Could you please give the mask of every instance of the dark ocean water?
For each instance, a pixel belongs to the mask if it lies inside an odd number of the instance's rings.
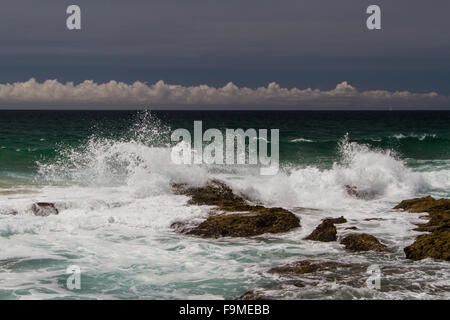
[[[173,130],[177,128],[185,128],[192,131],[194,120],[202,120],[204,130],[211,128],[280,129],[280,158],[283,163],[331,165],[338,153],[337,142],[347,134],[350,140],[383,149],[389,148],[395,151],[404,159],[436,160],[450,158],[450,112],[444,111],[387,112],[371,111],[343,111],[339,112],[323,111],[316,112],[308,111],[230,111],[172,111],[168,112],[156,111],[149,116],[156,118]],[[85,144],[93,136],[119,139],[131,135],[130,130],[142,117],[142,113],[132,111],[0,111],[0,175],[4,175],[11,171],[16,172],[31,173],[36,170],[36,162],[44,159],[50,161],[64,148]],[[171,136],[168,129],[165,137],[168,143]]]
[[[276,298],[355,299],[361,298],[402,299],[408,298],[433,299],[450,298],[450,268],[446,262],[431,261],[413,262],[405,259],[403,248],[413,242],[417,233],[411,230],[420,220],[419,215],[391,211],[392,207],[401,200],[419,196],[450,197],[450,112],[440,111],[393,112],[267,111],[172,111],[168,112],[80,111],[0,111],[0,298],[11,299],[40,298],[169,298],[236,298],[248,290],[271,288],[270,295]],[[301,220],[302,227],[287,234],[262,236],[252,239],[230,239],[208,240],[176,234],[169,226],[175,221],[200,221],[207,216],[209,208],[186,206],[187,197],[172,194],[171,184],[175,182],[199,185],[212,178],[221,179],[252,201],[269,206],[281,206],[293,211]],[[176,166],[170,162],[170,134],[174,129],[185,128],[192,132],[195,119],[203,121],[203,129],[280,129],[280,170],[277,175],[264,177],[251,168],[219,168],[215,166]],[[303,288],[285,283],[280,290],[280,280],[266,271],[272,267],[302,259],[315,259],[353,263],[376,264],[389,272],[382,278],[382,290],[370,290],[351,277],[342,285],[335,285],[332,274],[330,279],[304,279]],[[346,252],[338,242],[320,243],[302,240],[326,217],[338,217],[342,215],[350,222],[338,226],[338,237],[351,232],[345,229],[354,226],[381,239],[392,251],[388,254],[365,253],[355,254]],[[31,211],[32,204],[39,201],[54,202],[60,211],[59,216],[35,217]],[[82,288],[77,291],[68,290],[66,269],[73,265],[82,269]],[[367,199],[357,199],[346,193],[346,185],[352,185],[369,195]]]

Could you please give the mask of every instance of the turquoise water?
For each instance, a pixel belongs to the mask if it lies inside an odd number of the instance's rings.
[[[414,263],[405,260],[402,249],[414,241],[413,223],[420,221],[417,215],[394,212],[389,209],[403,199],[430,194],[436,197],[450,197],[450,112],[296,112],[254,111],[230,112],[218,111],[172,112],[0,111],[0,299],[104,298],[127,299],[234,298],[253,288],[275,288],[278,280],[266,272],[270,267],[305,258],[381,264],[387,268],[397,268],[399,275],[384,280],[395,289],[376,291],[345,285],[336,288],[327,280],[301,290],[289,287],[271,292],[276,298],[449,298],[449,265],[444,262],[426,261]],[[176,234],[169,226],[176,221],[200,221],[209,213],[207,208],[186,205],[187,197],[172,194],[170,185],[176,181],[198,186],[211,178],[220,178],[252,201],[268,205],[285,207],[295,212],[302,219],[302,228],[287,234],[244,239],[205,240]],[[281,169],[277,176],[261,177],[253,167],[181,166],[170,164],[170,133],[179,127],[192,131],[194,120],[203,120],[203,128],[279,129]],[[339,235],[346,235],[345,227],[355,226],[382,239],[394,253],[386,255],[346,253],[338,243],[312,243],[303,239],[324,217],[343,215],[351,222],[338,228]],[[31,212],[31,205],[38,201],[55,202],[60,212],[59,216],[35,217]],[[82,273],[80,290],[68,290],[66,269],[72,265],[80,266]],[[371,196],[365,200],[354,199],[345,193],[345,185],[356,185]],[[383,217],[383,221],[365,222],[364,218]],[[314,209],[310,211],[300,211],[299,206]],[[18,215],[8,215],[13,209]]]

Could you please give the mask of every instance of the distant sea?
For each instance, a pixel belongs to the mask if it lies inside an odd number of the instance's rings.
[[[448,263],[429,260],[414,262],[405,259],[403,250],[419,233],[411,230],[421,220],[417,214],[403,213],[391,210],[400,200],[421,196],[450,197],[450,111],[175,111],[0,111],[0,299],[205,299],[233,299],[254,288],[270,288],[272,296],[282,299],[415,299],[450,299],[450,267]],[[252,202],[287,208],[300,216],[302,227],[286,234],[268,235],[247,239],[201,239],[176,233],[169,227],[175,221],[200,221],[207,216],[209,208],[186,205],[188,197],[172,194],[171,183],[201,185],[211,178],[221,179]],[[256,168],[217,166],[177,166],[170,162],[170,135],[173,129],[184,128],[192,131],[194,120],[203,120],[203,128],[280,129],[280,172],[275,176],[261,176]],[[269,268],[302,259],[311,259],[370,264],[397,271],[382,277],[382,290],[372,290],[357,284],[335,285],[333,278],[305,279],[301,290],[294,285],[277,286],[278,277],[267,272]],[[351,226],[377,237],[392,250],[389,254],[368,253],[358,254],[346,252],[338,242],[320,243],[303,240],[325,217],[343,216],[349,221],[337,229],[339,237],[348,233]],[[54,202],[61,213],[55,216],[35,217],[30,209],[34,202]],[[66,269],[72,265],[80,266],[82,273],[80,290],[68,290]],[[365,199],[354,198],[346,192],[346,185],[354,186],[368,195]]]

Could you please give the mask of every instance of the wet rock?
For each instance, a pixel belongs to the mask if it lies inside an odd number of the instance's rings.
[[[273,273],[295,275],[300,275],[313,273],[321,271],[330,271],[334,272],[339,271],[345,271],[358,272],[365,271],[367,267],[366,265],[356,264],[347,264],[330,261],[306,260],[301,260],[288,265],[273,268],[269,270],[269,273]]]
[[[386,221],[386,219],[380,218],[368,218],[364,219],[364,221]]]
[[[305,240],[311,240],[316,241],[327,242],[336,241],[337,239],[337,230],[334,224],[329,220],[324,220],[310,235],[305,238]]]
[[[411,199],[409,200],[403,200],[401,203],[394,207],[394,209],[401,209],[410,212],[417,213],[421,212],[425,212],[434,205],[436,201],[433,197],[429,196],[428,197]]]
[[[44,217],[52,215],[56,215],[60,214],[54,203],[50,203],[40,202],[32,205],[32,210],[34,214],[34,215]]]
[[[199,225],[186,233],[189,234],[208,238],[229,237],[247,237],[259,235],[266,233],[281,233],[289,231],[300,226],[298,218],[290,212],[281,208],[267,208],[261,207],[260,211],[256,212],[235,214],[230,214],[212,215]]]
[[[355,226],[351,226],[353,227],[348,227],[344,229],[346,230],[360,230]]]
[[[330,222],[334,224],[340,224],[345,223],[348,221],[342,216],[338,218],[327,218],[323,220],[325,222],[326,221]]]
[[[347,236],[342,239],[340,243],[344,245],[347,250],[356,251],[356,252],[361,251],[374,251],[383,252],[387,251],[387,247],[379,242],[377,238],[371,235],[362,233],[364,234],[352,234]]]
[[[450,199],[441,199],[437,200],[430,196],[428,197],[404,200],[393,209],[401,209],[409,212],[416,213],[427,212],[429,221],[424,224],[417,224],[416,231],[431,232],[430,234],[421,235],[417,237],[415,243],[403,249],[407,259],[418,260],[429,258],[439,259],[449,261],[450,257]]]
[[[192,227],[182,222],[175,222],[172,226],[177,232],[209,238],[227,237],[246,237],[260,235],[266,233],[282,233],[300,227],[300,220],[291,212],[282,208],[269,208],[262,206],[248,204],[244,198],[234,194],[228,186],[217,180],[211,180],[205,187],[195,188],[189,188],[184,185],[174,185],[174,189],[176,193],[190,196],[189,204],[198,205],[209,205],[215,207],[214,212],[204,221],[197,226]]]
[[[248,291],[241,296],[236,299],[239,300],[270,300],[270,299],[259,293],[255,291]]]
[[[443,260],[450,261],[450,228],[442,228],[429,234],[421,235],[417,237],[415,242],[411,245],[403,249],[406,255],[406,258],[414,260],[419,260],[427,258],[431,258]]]
[[[369,193],[365,191],[361,191],[355,186],[349,185],[345,185],[346,190],[349,195],[356,198],[362,199],[366,199],[369,197]]]

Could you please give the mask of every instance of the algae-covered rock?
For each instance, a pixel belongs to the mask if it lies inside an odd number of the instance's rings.
[[[406,258],[414,260],[419,260],[427,258],[431,258],[443,260],[450,261],[450,228],[442,228],[431,233],[418,236],[413,244],[403,249],[406,255]]]
[[[341,271],[345,270],[354,272],[358,272],[365,271],[367,267],[366,265],[356,264],[349,264],[341,263],[330,261],[306,260],[302,260],[287,265],[273,268],[269,270],[269,273],[274,273],[292,275],[299,275],[313,273],[321,271]]]
[[[387,251],[387,247],[379,242],[377,238],[371,235],[362,233],[364,234],[351,234],[343,238],[340,243],[345,245],[345,248],[352,251],[374,251],[383,252]]]
[[[335,218],[327,218],[323,220],[325,222],[326,221],[330,222],[334,224],[339,224],[346,223],[347,221],[342,215],[341,217]]]
[[[450,253],[450,199],[441,199],[437,200],[430,196],[428,197],[404,200],[393,209],[401,209],[410,212],[416,213],[427,212],[429,221],[424,224],[417,224],[416,231],[431,232],[430,234],[421,235],[417,237],[415,243],[403,249],[407,259],[420,260],[426,258],[431,258],[449,261]]]
[[[401,209],[410,212],[417,213],[421,212],[425,212],[429,209],[434,205],[436,201],[433,197],[429,196],[428,197],[411,199],[409,200],[403,200],[401,203],[394,207],[394,209]]]
[[[60,214],[54,203],[50,203],[40,202],[32,205],[32,210],[34,214],[34,215],[44,217],[52,215],[56,215]]]
[[[300,226],[298,218],[290,212],[281,208],[266,208],[262,207],[260,212],[256,212],[235,214],[230,214],[212,215],[199,225],[186,233],[191,235],[195,235],[210,238],[227,237],[246,237],[260,235],[266,233],[281,233],[289,231]]]
[[[215,213],[210,215],[205,221],[194,227],[186,228],[179,222],[174,223],[172,227],[184,233],[208,238],[229,237],[246,237],[260,235],[266,233],[280,233],[289,231],[300,226],[300,220],[291,212],[282,208],[269,208],[257,205],[251,205],[243,198],[234,194],[228,186],[221,182],[216,180],[211,180],[205,187],[189,188],[184,185],[175,185],[174,189],[176,193],[190,196],[189,204],[215,206],[215,211],[222,211],[219,214]]]
[[[309,240],[327,242],[336,241],[337,239],[337,230],[334,224],[329,220],[324,220],[310,235],[305,238],[305,240]]]

